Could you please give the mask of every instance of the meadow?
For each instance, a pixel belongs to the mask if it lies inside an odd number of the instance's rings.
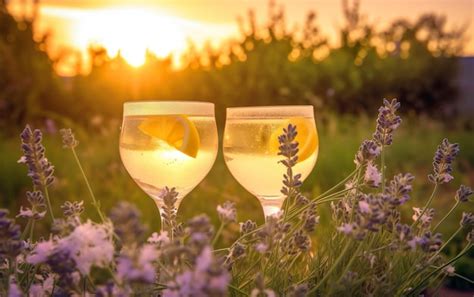
[[[399,20],[382,29],[360,17],[357,3],[351,6],[344,1],[345,24],[339,31],[340,42],[338,46],[331,45],[319,32],[315,13],[309,12],[304,25],[295,31],[286,30],[284,11],[270,5],[269,23],[265,25],[256,24],[253,12],[249,12],[248,19],[240,23],[241,37],[217,49],[205,48],[201,53],[190,47],[182,69],[172,70],[170,57],[162,59],[149,53],[146,64],[139,68],[132,67],[119,55],[111,58],[104,48],[90,46],[90,73],[69,78],[58,77],[53,70],[54,61],[47,53],[48,39],[34,40],[34,20],[15,20],[5,7],[0,7],[0,19],[6,25],[0,28],[0,66],[4,67],[0,73],[0,201],[13,215],[23,206],[28,205],[27,191],[31,190],[31,181],[24,166],[17,163],[21,155],[19,134],[27,123],[43,131],[47,158],[55,167],[55,181],[49,189],[55,215],[62,213],[60,206],[67,201],[84,201],[85,211],[82,217],[100,221],[81,173],[70,150],[63,148],[59,128],[72,128],[80,145],[76,149],[92,188],[106,214],[122,200],[137,206],[147,230],[131,249],[140,248],[144,238],[161,229],[159,214],[155,204],[132,180],[121,163],[118,146],[122,101],[148,99],[208,99],[215,103],[220,139],[227,106],[296,104],[310,104],[315,106],[320,143],[319,157],[315,168],[300,190],[309,198],[315,198],[354,171],[354,157],[362,141],[372,137],[375,127],[374,117],[383,97],[400,99],[403,122],[395,134],[393,143],[386,151],[387,177],[408,172],[415,175],[411,198],[401,211],[402,221],[411,221],[412,207],[423,207],[434,187],[428,180],[435,151],[445,136],[451,143],[460,143],[461,151],[454,164],[454,181],[441,185],[432,205],[437,211],[434,215],[434,222],[439,221],[454,203],[455,192],[461,184],[473,187],[474,181],[474,136],[472,119],[459,117],[452,110],[452,98],[456,98],[457,57],[462,53],[462,30],[447,30],[445,17],[429,14],[423,15],[413,21]],[[236,202],[237,222],[254,221],[263,229],[264,218],[259,202],[234,180],[224,163],[221,147],[211,172],[184,200],[179,208],[177,221],[186,222],[197,215],[206,213],[216,230],[223,219],[215,208],[227,201]],[[334,256],[343,246],[332,246],[329,238],[351,243],[354,250],[363,246],[342,237],[336,229],[339,218],[331,221],[331,210],[327,202],[317,207],[320,223],[311,237],[322,259],[339,263]],[[239,243],[239,225],[232,221],[213,245],[219,252],[229,249]],[[438,228],[442,234],[451,234],[457,230],[462,212],[474,212],[474,205],[470,202],[459,208]],[[474,253],[472,249],[456,263],[456,272],[471,278],[474,274]],[[456,235],[442,251],[447,258],[457,255],[462,249],[466,235],[465,230]],[[321,286],[326,279],[317,273],[333,272],[331,266],[311,260],[318,268],[297,276],[316,280]],[[372,236],[362,243],[367,248],[382,249],[389,236],[384,232]],[[31,232],[31,239],[39,240],[48,236],[51,223],[47,220],[37,221],[35,233]],[[386,265],[400,264],[400,273],[407,270],[402,261],[391,263],[391,250],[381,252],[380,273],[385,276]],[[473,289],[472,281],[449,277],[446,283],[459,289]],[[348,266],[334,274],[334,281],[341,281],[353,260],[349,258],[344,260]],[[270,283],[280,281],[277,268],[271,271]],[[85,279],[83,292],[94,288]],[[249,246],[250,260],[258,255]],[[26,220],[18,218],[16,222],[25,228]],[[235,282],[247,279],[237,272]],[[412,263],[416,263],[417,250],[412,252]],[[251,288],[246,281],[242,285],[248,292]],[[282,292],[287,292],[288,287],[278,284]],[[374,280],[360,279],[371,285]],[[298,268],[302,271],[308,267],[302,264]],[[421,234],[430,228],[417,230]],[[359,270],[368,274],[378,272]]]

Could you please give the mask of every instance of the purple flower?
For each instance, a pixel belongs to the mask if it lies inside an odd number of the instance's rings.
[[[396,111],[400,108],[400,104],[395,98],[391,102],[385,99],[383,101],[383,106],[379,107],[379,112],[377,120],[376,131],[372,137],[379,146],[390,145],[393,140],[393,135],[394,131],[398,128],[401,123],[401,118],[396,115]]]
[[[445,138],[438,147],[433,160],[433,167],[434,173],[428,176],[430,181],[436,184],[447,183],[453,179],[452,172],[452,163],[454,159],[460,151],[459,144],[456,143],[452,144]]]
[[[27,165],[28,169],[28,176],[32,179],[34,186],[39,186],[48,187],[54,180],[54,166],[49,162],[45,156],[45,149],[41,142],[42,142],[42,134],[40,130],[36,129],[33,132],[28,124],[20,135],[22,142],[21,146],[24,154],[20,159],[19,162]]]
[[[23,240],[21,240],[21,231],[19,225],[15,224],[13,220],[7,217],[8,211],[4,209],[0,209],[0,262],[3,262],[7,258],[14,258],[21,253],[25,245]]]
[[[214,257],[210,247],[206,246],[199,255],[196,260],[195,266],[178,275],[175,279],[167,284],[168,288],[162,292],[164,297],[185,296],[226,296],[230,279],[230,275],[226,268],[217,261]]]
[[[370,140],[364,140],[355,156],[354,162],[357,166],[358,167],[372,161],[380,155],[381,149],[374,141]]]
[[[237,216],[236,212],[235,203],[233,202],[227,201],[222,205],[218,205],[217,208],[218,215],[222,223],[226,224],[234,222],[236,222],[236,216]]]
[[[463,212],[462,214],[462,218],[460,222],[460,226],[465,229],[470,230],[474,227],[474,214],[472,213]]]
[[[368,185],[375,188],[379,187],[382,181],[382,176],[375,165],[373,165],[371,161],[367,165],[364,177],[364,182]]]
[[[469,200],[469,195],[470,197],[473,193],[472,189],[464,185],[461,185],[459,189],[457,190],[456,194],[455,199],[460,202],[468,202]]]
[[[388,200],[391,205],[396,206],[401,205],[408,201],[410,197],[409,195],[412,190],[412,184],[411,184],[414,179],[413,175],[409,173],[405,174],[400,174],[396,175],[386,188],[385,193]]]
[[[431,253],[431,252],[435,252],[438,251],[442,244],[441,235],[441,233],[438,233],[434,234],[429,231],[425,233],[421,236],[422,237],[417,238],[417,245],[419,245],[423,251]]]
[[[75,138],[75,137],[71,129],[60,129],[60,135],[61,133],[63,143],[63,147],[66,148],[74,149],[79,143]]]
[[[155,280],[156,274],[154,265],[154,261],[158,258],[158,252],[155,247],[151,244],[145,244],[138,250],[130,251],[129,253],[123,254],[119,257],[117,265],[117,273],[120,279],[127,280],[132,282],[136,282],[151,283]]]

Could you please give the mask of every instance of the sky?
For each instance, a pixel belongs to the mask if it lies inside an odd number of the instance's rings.
[[[113,55],[119,51],[130,64],[137,66],[142,64],[147,49],[162,57],[172,53],[179,54],[183,52],[191,39],[199,48],[208,40],[213,46],[238,35],[237,16],[246,16],[248,9],[255,9],[258,21],[263,22],[267,17],[268,0],[107,0],[42,0],[39,13],[38,32],[42,33],[48,31],[51,35],[51,50],[53,55],[69,49],[84,54],[90,44],[101,44]],[[447,15],[449,26],[459,27],[464,25],[468,26],[466,34],[469,39],[465,54],[474,56],[474,0],[361,0],[361,12],[366,15],[370,21],[382,27],[396,18],[403,17],[413,20],[422,13],[431,12]],[[337,29],[343,25],[341,0],[278,0],[277,5],[285,8],[288,25],[302,24],[307,13],[311,10],[316,11],[320,28],[330,39],[335,40]],[[20,4],[26,0],[10,0],[10,8],[16,14],[21,14]],[[71,74],[73,70],[65,64],[63,69],[59,69],[60,74],[66,75]],[[179,65],[178,57],[174,64]]]

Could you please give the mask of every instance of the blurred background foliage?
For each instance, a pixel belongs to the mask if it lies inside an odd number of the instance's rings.
[[[270,1],[268,19],[265,24],[257,24],[254,11],[249,11],[247,16],[239,19],[240,37],[223,43],[218,49],[210,46],[198,51],[191,43],[182,60],[183,65],[179,70],[172,67],[172,57],[158,58],[149,52],[144,66],[138,68],[130,67],[122,56],[110,57],[104,48],[96,45],[90,48],[90,73],[67,78],[58,77],[54,71],[54,64],[60,62],[61,56],[53,59],[48,56],[48,34],[39,40],[33,39],[34,17],[14,19],[3,4],[0,8],[0,109],[3,126],[18,125],[38,119],[68,118],[87,126],[93,117],[120,118],[123,101],[138,99],[165,99],[208,100],[216,103],[220,121],[226,106],[291,104],[312,104],[325,113],[330,112],[357,114],[375,111],[382,97],[396,97],[402,102],[404,110],[436,116],[451,116],[448,106],[457,96],[456,80],[458,56],[463,52],[464,29],[448,29],[445,16],[426,14],[413,21],[397,19],[384,29],[370,23],[359,11],[359,3],[343,1],[344,25],[339,29],[337,45],[331,45],[317,27],[317,12],[309,12],[303,22],[290,29],[285,20],[285,11]],[[83,66],[79,60],[76,71],[80,73]]]
[[[118,136],[123,101],[128,100],[150,99],[177,100],[206,100],[215,102],[219,127],[223,126],[226,106],[297,104],[315,105],[321,142],[320,156],[316,168],[305,183],[304,189],[309,196],[316,195],[336,183],[352,170],[354,154],[362,140],[370,137],[375,126],[374,119],[382,98],[396,97],[401,101],[404,123],[388,153],[389,176],[399,172],[411,172],[416,175],[415,190],[410,206],[420,206],[430,193],[431,187],[426,178],[431,169],[432,154],[444,136],[462,145],[454,182],[443,189],[434,205],[439,210],[448,209],[453,202],[454,192],[461,183],[472,186],[474,179],[473,117],[460,118],[453,107],[459,91],[457,87],[458,63],[466,37],[463,28],[448,30],[445,16],[426,14],[414,20],[397,19],[384,29],[368,21],[366,16],[359,14],[359,2],[342,1],[345,23],[339,30],[337,44],[330,43],[317,26],[317,12],[309,12],[300,25],[290,28],[285,21],[285,11],[270,1],[268,18],[265,24],[257,24],[254,11],[239,19],[240,37],[224,43],[218,48],[208,46],[200,51],[191,43],[180,68],[174,69],[171,57],[159,58],[148,52],[146,63],[139,68],[131,67],[121,55],[110,57],[104,48],[96,45],[89,49],[90,72],[81,75],[84,64],[79,60],[75,77],[60,77],[55,72],[55,66],[62,58],[48,55],[48,35],[34,39],[35,15],[15,19],[7,9],[5,0],[0,0],[0,199],[2,206],[16,211],[27,202],[24,193],[31,188],[24,168],[16,163],[20,155],[18,133],[27,122],[46,131],[47,156],[56,166],[57,179],[52,194],[55,211],[65,200],[85,200],[89,215],[95,217],[85,186],[69,152],[61,149],[58,128],[73,127],[81,144],[77,149],[97,195],[106,211],[119,200],[128,200],[138,205],[152,232],[159,227],[158,213],[153,202],[131,181],[121,163],[118,152]],[[217,221],[215,210],[217,204],[229,199],[236,202],[240,221],[250,218],[262,223],[263,215],[257,200],[232,179],[220,155],[208,177],[182,202],[179,214],[183,219],[204,212]],[[460,262],[458,269],[465,275],[474,276],[474,254]],[[441,230],[454,232],[458,225],[459,212]],[[459,288],[469,288],[469,284],[458,280],[449,281]],[[322,220],[329,217],[328,209],[321,208]],[[405,220],[410,218],[411,207],[406,207]],[[437,220],[444,215],[442,211],[436,214]],[[466,210],[474,210],[471,202]]]

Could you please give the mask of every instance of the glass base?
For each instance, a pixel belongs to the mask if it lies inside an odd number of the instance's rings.
[[[285,197],[277,197],[271,196],[273,197],[263,196],[259,196],[256,198],[258,198],[262,206],[264,214],[266,220],[268,216],[270,216],[276,214],[281,211],[281,208],[283,204]]]

